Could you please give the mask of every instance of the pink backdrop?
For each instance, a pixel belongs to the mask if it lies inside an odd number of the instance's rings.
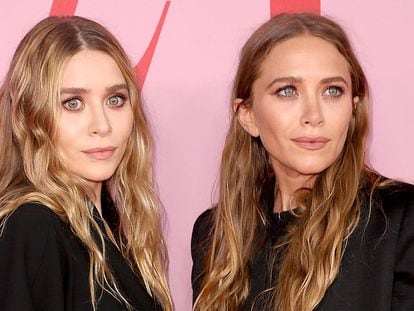
[[[293,2],[334,18],[342,24],[350,35],[370,81],[373,101],[371,134],[368,144],[370,164],[385,175],[414,181],[414,165],[412,161],[414,150],[414,93],[410,92],[413,83],[414,61],[414,3],[410,0],[359,1],[325,0],[318,1],[282,0],[251,0],[247,1],[229,0],[196,1],[192,0],[126,0],[118,2],[103,0],[31,0],[0,1],[0,37],[3,43],[0,52],[0,80],[2,80],[18,42],[36,21],[49,15],[52,7],[55,13],[73,13],[94,19],[108,27],[120,40],[145,81],[143,88],[143,99],[152,124],[156,143],[156,171],[160,195],[168,216],[165,228],[170,257],[170,282],[177,310],[190,310],[191,302],[190,273],[191,269],[190,240],[193,223],[198,214],[214,202],[214,185],[217,178],[220,154],[228,120],[228,101],[232,78],[237,64],[238,51],[251,32],[270,16],[270,11],[285,9]]]

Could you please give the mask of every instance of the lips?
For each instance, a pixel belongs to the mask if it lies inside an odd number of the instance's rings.
[[[114,153],[117,148],[116,147],[108,146],[109,147],[99,148],[93,148],[81,151],[84,153],[89,157],[94,159],[101,160],[105,160],[110,158]]]
[[[291,140],[295,143],[295,144],[301,148],[309,150],[319,150],[325,147],[326,145],[329,141],[329,139],[324,137],[298,137]]]

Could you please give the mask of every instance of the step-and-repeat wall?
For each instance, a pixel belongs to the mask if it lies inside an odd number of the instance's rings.
[[[369,163],[385,175],[410,181],[414,181],[414,76],[414,3],[410,0],[278,0],[170,0],[126,0],[120,1],[98,0],[1,0],[0,5],[0,81],[4,77],[14,50],[24,34],[39,20],[49,15],[78,15],[94,19],[109,28],[122,43],[137,71],[143,92],[143,100],[151,122],[156,143],[155,165],[160,196],[164,204],[167,216],[165,227],[170,259],[170,282],[177,310],[190,310],[191,303],[190,273],[191,269],[190,240],[193,223],[198,214],[211,205],[214,201],[220,154],[228,122],[229,94],[240,48],[251,32],[272,15],[284,11],[311,11],[332,17],[342,25],[349,34],[369,79],[372,95],[371,120],[371,132],[367,145]]]

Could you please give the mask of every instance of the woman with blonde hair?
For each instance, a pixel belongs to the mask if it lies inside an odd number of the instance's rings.
[[[0,310],[172,310],[172,303],[167,282],[167,257],[160,222],[160,204],[155,193],[152,171],[151,139],[132,68],[120,44],[108,30],[93,21],[79,17],[50,17],[41,21],[31,29],[18,46],[0,94]]]
[[[414,186],[390,180],[376,173],[364,164],[364,147],[368,126],[368,86],[365,76],[346,35],[340,26],[326,17],[303,14],[281,14],[271,19],[254,32],[242,49],[232,95],[232,118],[222,156],[218,204],[202,214],[195,223],[192,237],[194,310],[280,310],[285,311],[336,310],[414,310]]]

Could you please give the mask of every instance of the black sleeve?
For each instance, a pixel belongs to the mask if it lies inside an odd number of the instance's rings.
[[[406,185],[405,190],[394,194],[395,202],[403,205],[405,212],[400,227],[396,252],[396,257],[394,269],[394,278],[392,302],[392,310],[414,310],[414,187],[410,185]]]
[[[0,311],[31,310],[64,310],[63,280],[64,274],[61,268],[61,259],[59,253],[59,247],[54,229],[57,221],[56,215],[49,209],[41,204],[27,203],[19,207],[9,218],[0,237]]]
[[[202,213],[197,219],[194,224],[193,229],[191,243],[191,251],[193,263],[191,276],[192,280],[193,296],[193,302],[194,302],[199,292],[202,280],[204,267],[205,257],[208,250],[209,244],[209,238],[213,224],[213,210],[209,209]]]

